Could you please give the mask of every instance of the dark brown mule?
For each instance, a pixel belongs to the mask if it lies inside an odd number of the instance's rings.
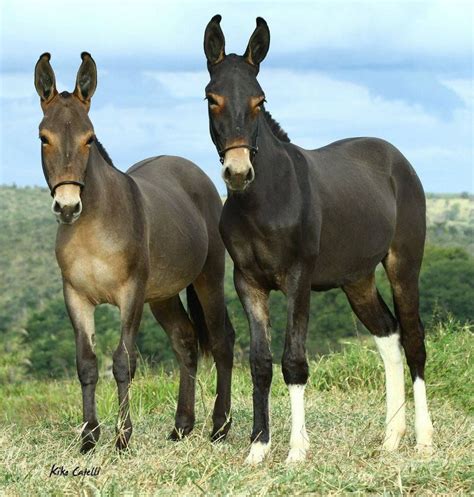
[[[165,156],[147,159],[135,165],[125,174],[116,169],[95,136],[93,126],[88,116],[91,99],[96,87],[96,66],[90,55],[83,52],[74,93],[57,93],[49,54],[42,54],[35,68],[35,84],[44,114],[39,129],[42,146],[42,163],[45,176],[53,196],[53,210],[59,222],[56,244],[56,255],[62,273],[65,301],[75,331],[78,375],[82,386],[84,422],[82,452],[91,449],[98,439],[100,430],[95,408],[95,390],[98,377],[97,359],[94,350],[94,309],[98,304],[109,303],[119,307],[122,325],[120,342],[113,356],[113,372],[118,386],[119,416],[117,448],[126,448],[132,431],[129,409],[128,390],[136,368],[135,342],[144,303],[148,302],[155,317],[168,334],[180,367],[179,397],[174,428],[170,436],[175,440],[191,431],[194,424],[195,382],[198,354],[198,337],[202,346],[210,348],[215,359],[217,371],[217,396],[214,408],[212,438],[225,437],[230,425],[230,404],[234,333],[226,312],[223,287],[225,250],[218,229],[222,205],[217,191],[207,176],[194,164],[182,158]],[[183,307],[178,293],[186,287],[191,320]]]
[[[309,311],[310,291],[341,287],[346,294],[355,313],[373,334],[385,365],[387,396],[387,428],[384,447],[389,450],[396,449],[405,430],[405,406],[403,367],[400,343],[404,350],[414,384],[417,441],[420,448],[430,449],[432,444],[432,427],[427,407],[424,378],[425,357],[424,334],[418,311],[418,280],[425,238],[425,201],[422,187],[411,165],[395,147],[384,141],[372,138],[357,138],[340,141],[317,150],[305,150],[290,143],[287,136],[264,108],[264,93],[256,78],[261,63],[268,51],[270,35],[266,22],[259,17],[244,56],[225,55],[225,41],[220,25],[221,16],[215,16],[206,27],[204,46],[211,80],[206,89],[208,99],[211,136],[223,163],[223,177],[227,184],[229,196],[224,206],[220,227],[224,242],[235,264],[235,285],[247,315],[251,333],[250,359],[253,383],[254,423],[251,439],[253,443],[247,461],[253,463],[260,462],[270,448],[269,408],[268,399],[272,376],[272,358],[269,346],[268,295],[271,290],[282,290],[288,297],[288,318],[282,365],[284,378],[289,388],[292,412],[292,428],[288,463],[305,459],[308,443],[304,419],[304,389],[309,375],[305,347]],[[380,261],[384,266],[392,287],[396,317],[392,315],[376,289],[374,271]]]

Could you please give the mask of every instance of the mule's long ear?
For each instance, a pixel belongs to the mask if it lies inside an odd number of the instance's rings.
[[[81,54],[82,61],[83,61],[78,71],[76,82],[76,86],[73,94],[89,107],[91,99],[96,89],[97,83],[97,71],[95,62],[89,53],[85,52]]]
[[[220,26],[221,16],[219,15],[215,15],[208,24],[205,31],[204,42],[204,51],[209,65],[213,65],[223,60],[225,56],[225,38]]]
[[[249,41],[244,57],[249,63],[259,68],[259,64],[263,61],[268,51],[270,43],[270,32],[266,22],[262,17],[257,17],[256,22],[257,25]]]
[[[35,87],[37,92],[40,97],[42,106],[50,102],[54,96],[58,93],[56,87],[55,75],[49,61],[52,56],[48,53],[43,53],[36,64],[35,69]]]

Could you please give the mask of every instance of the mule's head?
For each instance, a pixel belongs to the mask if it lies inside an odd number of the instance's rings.
[[[82,62],[77,75],[76,86],[73,93],[65,92],[57,93],[54,72],[50,64],[50,53],[45,53],[40,56],[35,68],[35,87],[40,97],[40,101],[44,116],[39,126],[39,135],[41,142],[43,171],[53,197],[52,210],[60,223],[71,224],[78,219],[82,211],[81,192],[84,182],[90,147],[95,138],[93,126],[88,116],[92,96],[96,88],[97,80],[96,65],[89,53],[81,53]]]
[[[252,160],[257,152],[258,124],[258,117],[265,100],[264,93],[257,80],[258,68],[269,50],[270,34],[265,19],[257,18],[257,25],[250,39],[244,55],[225,54],[225,39],[220,26],[221,16],[215,15],[205,29],[204,48],[211,80],[205,90],[209,108],[210,130],[211,136],[220,156],[222,164],[222,177],[231,191],[243,191],[256,178]]]

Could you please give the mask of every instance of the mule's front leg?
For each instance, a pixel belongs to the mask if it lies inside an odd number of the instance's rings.
[[[82,439],[81,452],[84,453],[92,449],[98,440],[100,435],[100,429],[96,412],[95,391],[98,378],[98,372],[97,359],[94,349],[94,337],[95,333],[94,318],[94,306],[86,298],[79,294],[69,285],[65,281],[64,286],[64,295],[67,309],[75,331],[76,349],[76,362],[78,375],[82,388],[83,410],[83,417],[84,425],[82,433]]]
[[[306,357],[306,340],[309,312],[311,286],[310,277],[312,271],[308,268],[299,267],[287,275],[288,316],[284,350],[282,360],[282,369],[284,378],[289,390],[291,406],[292,423],[290,443],[290,450],[286,462],[291,463],[304,460],[309,446],[309,439],[306,431],[305,422],[304,393],[308,377],[308,365]]]
[[[242,303],[248,319],[251,337],[250,348],[250,362],[253,385],[253,428],[251,436],[252,445],[246,463],[255,464],[262,462],[265,456],[269,451],[271,442],[269,422],[269,395],[272,378],[272,357],[269,345],[269,321],[268,300],[269,292],[248,281],[236,268],[234,274],[235,287]]]
[[[130,284],[122,294],[119,304],[121,316],[121,335],[120,342],[113,356],[113,372],[118,388],[119,413],[116,431],[117,436],[116,447],[120,450],[127,448],[132,432],[132,426],[129,408],[129,389],[131,381],[133,380],[136,368],[136,338],[140,323],[144,302],[142,288],[138,288],[138,285]]]

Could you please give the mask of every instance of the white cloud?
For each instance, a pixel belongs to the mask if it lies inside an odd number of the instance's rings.
[[[448,120],[432,114],[419,105],[399,100],[392,100],[372,94],[366,86],[336,79],[321,72],[267,69],[261,71],[260,80],[269,101],[267,107],[286,130],[295,143],[308,148],[316,148],[335,140],[352,136],[377,136],[393,142],[412,161],[428,190],[442,191],[447,189],[462,190],[470,180],[469,157],[472,152],[472,141],[469,134],[472,115],[467,107],[456,108]],[[131,108],[105,107],[93,113],[96,129],[104,129],[103,141],[116,148],[119,157],[124,148],[131,147],[143,156],[158,153],[173,153],[204,161],[203,167],[215,177],[217,158],[209,137],[205,103],[201,101],[201,93],[208,79],[207,71],[190,72],[160,72],[144,75],[154,79],[163,91],[173,97],[163,106],[152,108]],[[448,83],[462,93],[466,88],[464,80]],[[127,142],[123,143],[123,136],[127,136]]]
[[[167,89],[168,92],[174,97],[183,99],[184,98],[193,98],[201,96],[202,98],[204,95],[204,88],[209,81],[209,77],[207,71],[184,71],[180,72],[172,71],[144,71],[144,76],[152,79]]]
[[[442,84],[456,93],[461,99],[464,103],[466,107],[472,110],[474,106],[474,85],[472,80],[468,79],[449,79],[445,80],[441,80]]]
[[[299,52],[309,53],[310,63],[335,50],[345,57],[344,62],[350,64],[353,53],[363,53],[365,59],[385,64],[391,61],[416,57],[423,63],[422,56],[451,58],[472,54],[472,3],[467,1],[379,1],[369,0],[358,2],[325,0],[305,2],[247,2],[244,9],[241,2],[218,2],[214,1],[184,2],[145,1],[83,0],[78,7],[82,15],[72,16],[62,0],[49,0],[46,18],[43,4],[34,0],[2,3],[2,57],[10,62],[30,58],[35,59],[41,51],[48,50],[64,59],[69,58],[85,49],[100,57],[135,58],[150,56],[172,60],[177,64],[183,64],[185,58],[197,60],[204,66],[202,43],[205,25],[216,12],[223,15],[222,25],[226,36],[228,52],[242,53],[255,26],[255,16],[263,16],[268,21],[272,36],[272,44],[269,58]]]

